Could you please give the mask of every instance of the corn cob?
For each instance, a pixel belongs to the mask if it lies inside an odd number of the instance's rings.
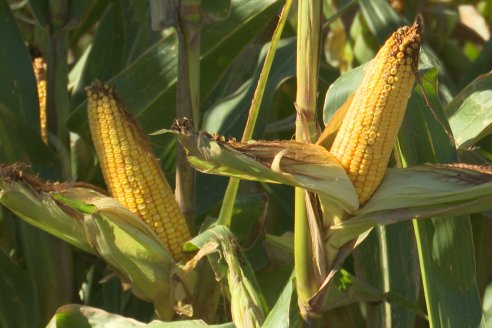
[[[383,178],[407,105],[413,86],[417,69],[421,42],[422,24],[420,17],[417,18],[411,27],[405,26],[394,32],[381,49],[368,67],[362,83],[356,92],[332,146],[331,151],[338,159],[352,180],[359,196],[359,200],[361,204],[365,203],[375,191]]]
[[[39,110],[40,126],[41,138],[46,145],[48,142],[47,122],[46,101],[46,66],[44,61],[42,57],[38,57],[34,59],[32,64],[37,84],[37,88],[39,101]]]
[[[157,161],[153,155],[147,138],[135,120],[124,106],[113,88],[99,81],[95,81],[87,88],[89,125],[93,141],[105,181],[112,196],[134,213],[141,217],[157,235],[174,258],[178,261],[182,256],[182,245],[191,238],[190,232],[185,219],[181,213],[173,194]]]

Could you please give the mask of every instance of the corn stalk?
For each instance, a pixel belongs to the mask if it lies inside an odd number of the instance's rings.
[[[296,125],[296,140],[300,142],[310,142],[317,137],[317,132],[315,120],[319,62],[322,3],[320,0],[299,0],[298,5],[297,58],[297,62]],[[305,320],[310,321],[308,309],[306,310],[308,299],[317,293],[323,278],[320,274],[314,270],[313,260],[322,256],[318,253],[314,253],[312,242],[312,236],[306,210],[305,189],[295,188],[295,268],[297,280],[297,288],[301,312]]]

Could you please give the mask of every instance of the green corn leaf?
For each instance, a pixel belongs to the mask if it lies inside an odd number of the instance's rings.
[[[461,215],[490,210],[492,206],[492,175],[470,169],[443,167],[428,165],[405,169],[388,169],[383,182],[370,200],[350,219],[334,227],[333,243],[340,246],[355,238],[360,234],[377,225],[386,225],[417,218],[421,219],[432,217],[436,215]]]
[[[33,327],[37,327],[38,314],[34,287],[27,273],[23,270],[0,248],[0,289],[2,292],[0,296],[0,326],[5,327],[23,327],[28,328]]]
[[[336,112],[354,92],[361,83],[363,79],[364,72],[366,64],[357,67],[340,76],[330,87],[326,93],[324,102],[323,111],[323,121],[326,126],[330,120]]]
[[[233,324],[229,323],[218,325],[209,325],[201,320],[190,320],[167,322],[154,320],[147,324],[136,320],[107,312],[97,308],[73,304],[69,304],[59,308],[57,312],[45,328],[85,328],[89,327],[106,328],[114,327],[123,328],[204,328],[208,327],[215,328],[234,328]]]
[[[469,217],[465,216],[452,217],[444,215],[433,217],[429,220],[413,220],[420,263],[421,273],[430,325],[435,326],[457,327],[468,326],[483,326],[483,318],[476,280],[475,261],[473,246],[473,239]],[[397,156],[402,166],[410,166],[425,163],[452,163],[457,161],[456,149],[449,125],[441,105],[437,87],[437,69],[425,70],[420,77],[421,87],[415,88],[408,106],[413,109],[407,112],[398,139],[398,148]],[[480,210],[481,202],[477,200],[475,211],[466,205],[469,214]]]
[[[129,66],[120,72],[109,81],[118,91],[130,111],[135,114],[147,131],[154,131],[165,126],[169,126],[174,116],[176,77],[177,79],[176,35],[172,33],[155,44],[146,51]],[[264,26],[269,20],[272,12],[279,8],[279,2],[272,0],[245,2],[236,0],[232,7],[231,17],[217,23],[209,25],[202,31],[201,86],[200,94],[202,99],[206,97],[227,67],[252,38],[257,35],[260,26]],[[89,140],[85,102],[75,109],[68,122],[68,127],[83,136],[85,140]],[[135,86],[146,86],[136,90]],[[164,116],[161,108],[166,108]],[[231,47],[231,43],[238,46]]]
[[[21,36],[9,7],[7,1],[3,0],[0,3],[0,37],[3,51],[0,52],[0,65],[2,68],[2,74],[0,74],[0,105],[4,106],[9,110],[18,113],[24,118],[30,118],[28,122],[37,121],[31,128],[34,133],[39,135],[39,110],[35,78],[32,69],[31,60],[27,49],[23,43]]]
[[[366,22],[371,32],[377,39],[381,46],[395,30],[403,24],[402,19],[398,15],[391,7],[387,1],[381,0],[360,0],[361,11]]]
[[[449,123],[452,129],[457,147],[465,149],[471,147],[484,137],[490,134],[492,130],[492,112],[490,109],[492,106],[492,73],[488,73],[478,77],[465,88],[446,106],[445,111],[449,118]]]
[[[392,209],[421,207],[445,204],[462,204],[492,195],[492,172],[481,172],[481,166],[471,166],[463,168],[459,166],[429,165],[404,169],[388,169],[383,181],[377,191],[357,214],[361,214]],[[488,208],[491,204],[483,204],[481,208],[476,208],[477,212],[483,211],[483,208]]]

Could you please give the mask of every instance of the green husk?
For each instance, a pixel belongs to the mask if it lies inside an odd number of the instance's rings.
[[[317,193],[323,198],[336,204],[350,214],[358,209],[358,201],[356,192],[350,180],[343,169],[333,155],[320,146],[292,141],[258,141],[246,143],[238,143],[234,141],[226,141],[205,133],[194,134],[174,131],[180,141],[187,150],[188,154],[188,159],[194,168],[205,173],[236,177],[241,179],[273,183],[281,183],[299,187]]]
[[[48,184],[35,177],[29,176],[14,167],[3,166],[0,177],[0,203],[27,222],[85,251],[99,256],[111,266],[120,278],[124,286],[130,288],[137,297],[155,303],[156,309],[162,319],[171,319],[179,302],[179,308],[184,309],[190,295],[177,292],[178,289],[192,292],[196,281],[195,273],[191,271],[186,274],[175,264],[172,258],[153,231],[137,216],[115,200],[89,188],[72,186],[65,184]]]
[[[265,300],[261,292],[253,271],[246,258],[240,249],[232,233],[224,226],[219,225],[209,229],[188,242],[185,248],[192,250],[200,250],[197,254],[186,266],[187,268],[192,267],[204,256],[208,256],[218,280],[227,277],[229,289],[231,306],[231,311],[234,324],[239,328],[246,327],[261,327],[268,313],[268,308]]]

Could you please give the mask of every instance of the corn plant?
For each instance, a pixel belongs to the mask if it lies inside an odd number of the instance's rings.
[[[210,0],[148,1],[44,0],[20,1],[0,0],[0,68],[0,243],[0,327],[14,327],[316,327],[486,327],[490,314],[490,212],[492,208],[492,177],[490,141],[490,42],[491,4],[485,0],[466,5],[434,1]]]

